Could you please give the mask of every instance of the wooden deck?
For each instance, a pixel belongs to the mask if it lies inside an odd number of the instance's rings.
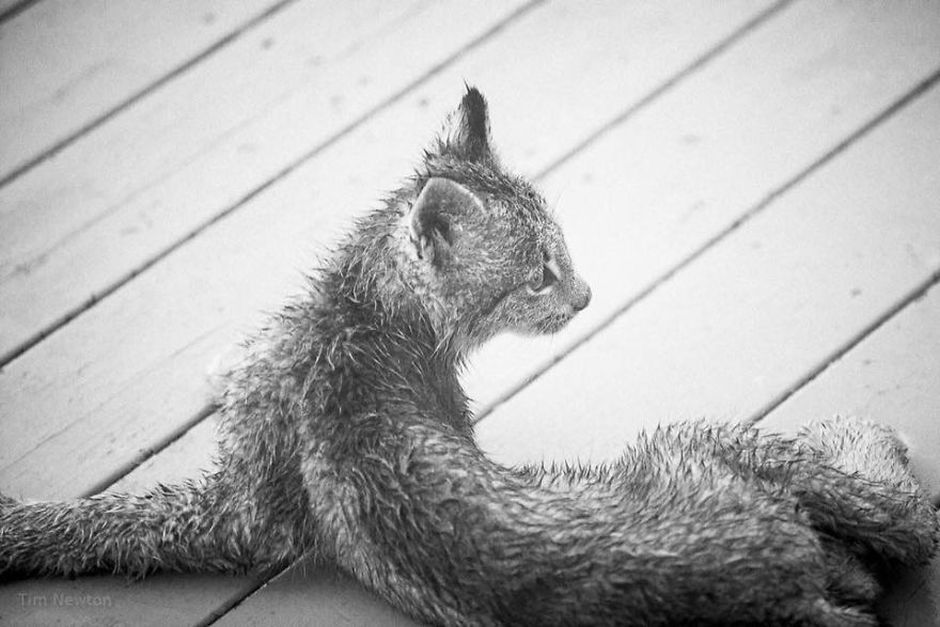
[[[833,2],[760,0],[621,2],[458,1],[420,2],[280,0],[153,2],[146,0],[1,0],[0,25],[0,491],[24,498],[70,498],[112,488],[135,490],[193,475],[210,462],[215,425],[206,375],[211,363],[299,286],[301,272],[359,214],[397,184],[469,82],[482,88],[491,103],[494,137],[506,163],[536,178],[555,206],[577,266],[593,287],[594,302],[564,333],[545,339],[498,338],[473,361],[465,383],[484,417],[477,430],[482,444],[499,462],[610,459],[641,429],[682,418],[758,419],[770,428],[790,432],[809,419],[849,412],[897,425],[911,441],[913,463],[934,494],[940,493],[940,6],[931,2]],[[301,562],[268,582],[249,577],[157,576],[138,583],[111,577],[19,582],[0,587],[0,624],[410,624],[409,620],[340,574]],[[940,624],[940,561],[905,581],[886,605],[896,625]]]

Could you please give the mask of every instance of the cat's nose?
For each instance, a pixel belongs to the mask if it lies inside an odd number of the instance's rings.
[[[590,302],[591,298],[591,288],[583,281],[579,281],[573,294],[571,305],[576,312],[580,311],[586,308]]]

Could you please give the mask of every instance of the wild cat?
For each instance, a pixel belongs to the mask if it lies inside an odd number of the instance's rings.
[[[884,563],[920,564],[935,553],[938,518],[909,471],[904,446],[887,428],[846,418],[814,423],[790,440],[742,426],[684,423],[643,436],[611,465],[558,469],[550,467],[506,468],[487,459],[473,441],[472,416],[457,377],[472,349],[503,330],[534,334],[556,332],[591,301],[590,289],[574,270],[562,233],[535,187],[505,169],[492,147],[486,101],[470,87],[410,178],[375,211],[363,217],[331,258],[311,276],[305,296],[290,303],[249,343],[245,360],[228,374],[221,403],[222,427],[218,469],[192,482],[159,488],[142,496],[109,493],[75,501],[22,504],[4,497],[0,511],[0,575],[11,577],[115,572],[267,570],[283,566],[307,551],[338,565],[416,619],[442,624],[762,624],[875,625],[872,604],[880,591],[875,575]]]

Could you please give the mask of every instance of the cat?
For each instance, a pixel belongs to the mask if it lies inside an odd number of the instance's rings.
[[[418,620],[441,624],[758,624],[875,625],[873,603],[881,592],[877,577],[882,564],[921,564],[935,554],[938,518],[909,469],[905,449],[893,432],[876,424],[842,418],[813,423],[792,439],[760,432],[753,427],[695,422],[664,427],[642,437],[613,464],[593,467],[504,467],[487,459],[474,442],[472,417],[458,377],[472,349],[504,330],[538,335],[558,331],[591,301],[591,290],[574,268],[561,231],[534,185],[504,168],[492,145],[487,104],[479,90],[470,87],[411,177],[376,210],[362,218],[336,251],[310,278],[305,295],[288,304],[246,347],[244,358],[229,372],[221,399],[221,436],[218,469],[182,485],[158,487],[146,495],[104,494],[68,502],[21,503],[4,496],[0,502],[0,574],[3,578],[112,572],[142,576],[153,571],[273,572],[308,552],[339,567]]]

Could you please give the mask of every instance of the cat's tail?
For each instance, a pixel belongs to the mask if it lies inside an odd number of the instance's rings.
[[[229,489],[218,472],[198,480],[171,486],[160,486],[143,496],[109,493],[63,502],[20,503],[8,497],[0,496],[0,578],[6,579],[45,575],[74,575],[96,573],[120,573],[138,577],[157,570],[180,571],[242,572],[266,560],[259,553],[259,539],[265,531],[260,525],[255,511]]]

